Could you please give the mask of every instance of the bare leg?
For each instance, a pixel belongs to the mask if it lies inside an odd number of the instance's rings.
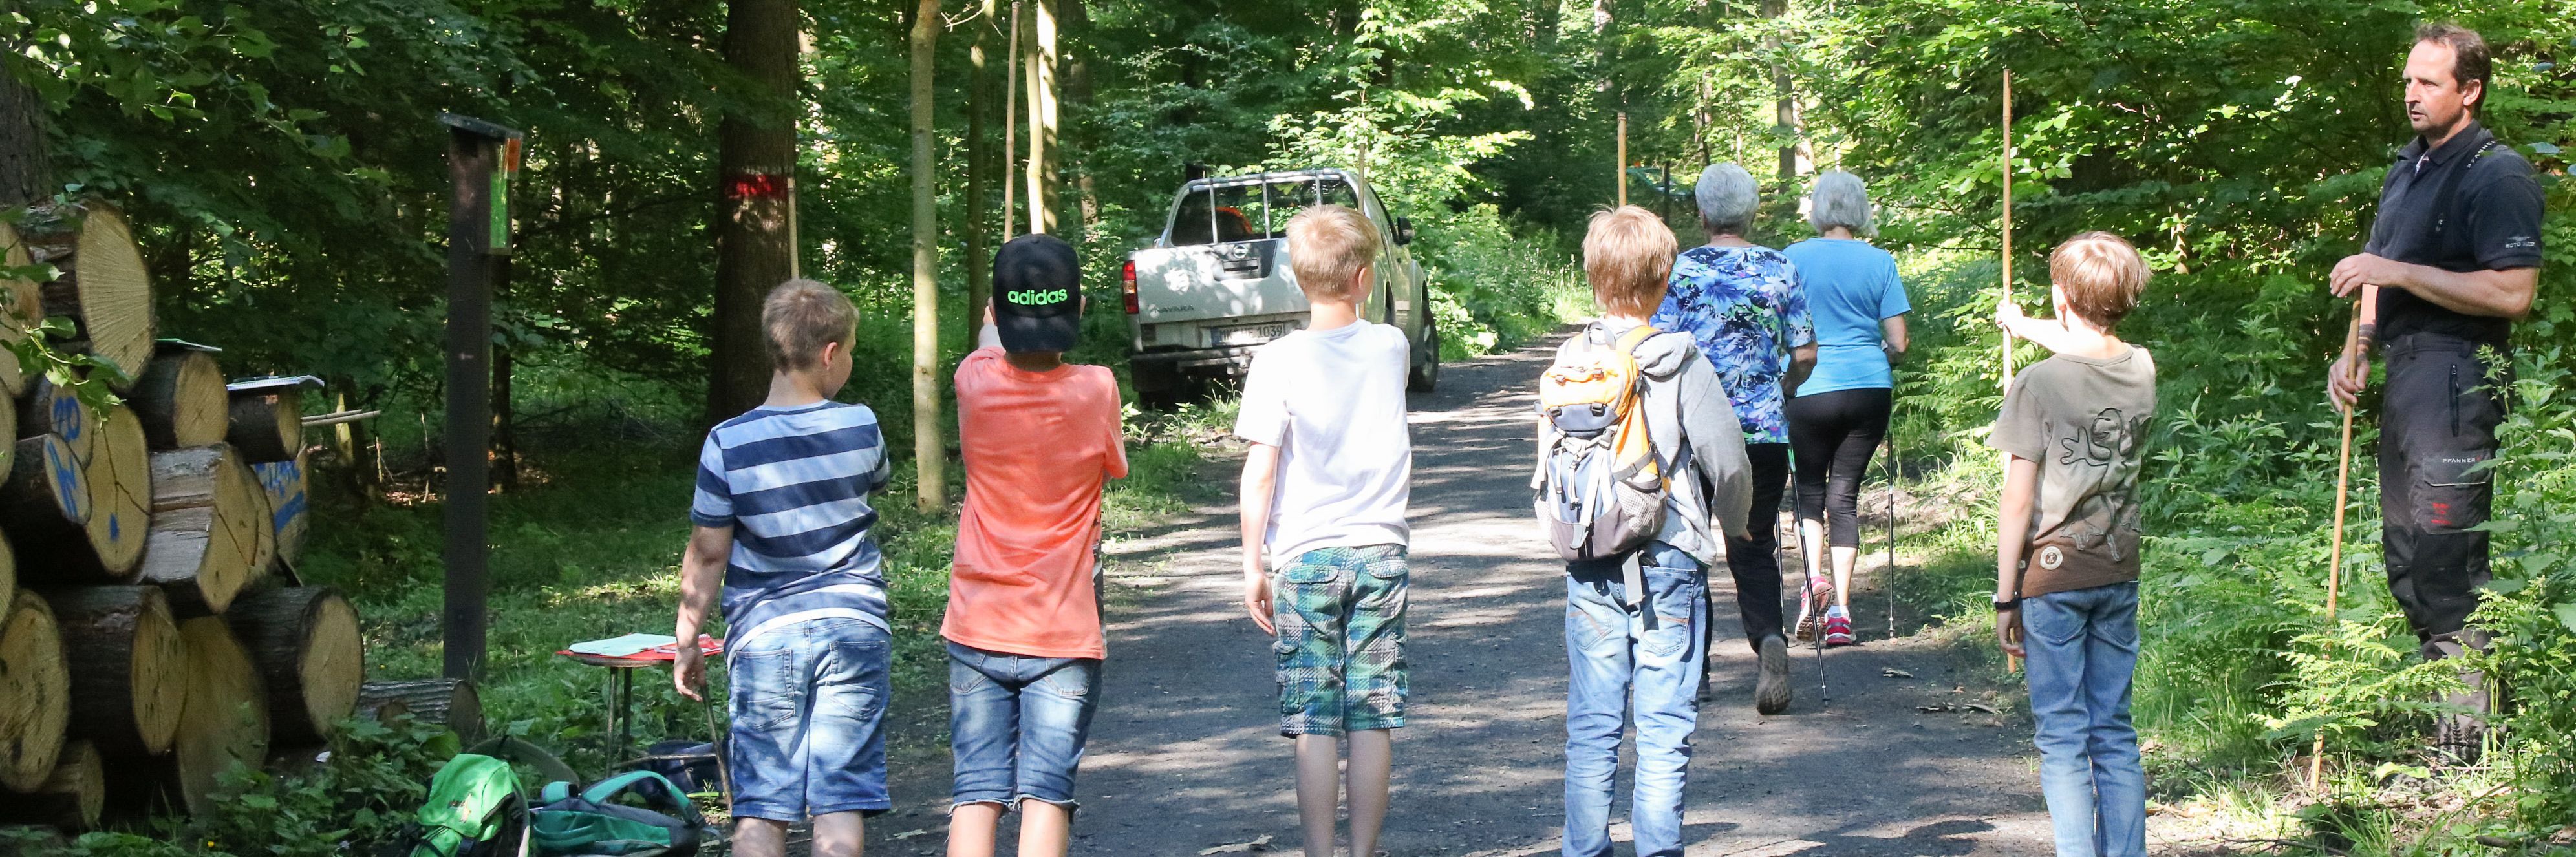
[[[1391,730],[1373,729],[1350,732],[1347,770],[1352,857],[1373,857],[1389,806],[1391,785]]]
[[[864,850],[864,815],[857,811],[847,811],[814,816],[812,857],[862,857]],[[780,829],[783,844],[784,825]]]
[[[1334,736],[1310,735],[1295,736],[1296,788],[1306,857],[1334,857],[1334,838],[1336,815],[1339,799],[1339,742]]]
[[[1834,578],[1835,593],[1837,604],[1843,607],[1848,616],[1851,587],[1850,580],[1857,564],[1858,548],[1837,546],[1830,549]]]
[[[975,802],[956,805],[952,808],[947,850],[947,857],[992,857],[996,850],[997,829],[1004,807],[999,803]]]
[[[1068,808],[1041,800],[1025,799],[1020,802],[1021,816],[1018,853],[1019,857],[1064,857],[1068,854],[1072,813]]]
[[[738,817],[736,822],[733,846],[733,853],[742,857],[783,857],[788,823],[769,819]]]
[[[1808,576],[1813,577],[1823,575],[1822,559],[1826,552],[1826,537],[1824,524],[1821,520],[1801,519],[1797,521],[1800,552]]]

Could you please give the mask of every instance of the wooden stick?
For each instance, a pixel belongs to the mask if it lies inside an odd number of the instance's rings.
[[[2329,630],[2339,630],[2339,587],[2352,456],[2353,436],[2357,407],[2343,407],[2337,486],[2332,527],[2326,608]],[[2362,319],[2376,310],[2376,286],[2365,286],[2349,324],[2343,353],[2348,365],[2367,347],[2361,338]],[[2307,780],[2311,789],[2318,788],[2321,781],[2325,734],[2321,724],[2313,746]]]
[[[1001,236],[1005,242],[1015,236],[1017,214],[1014,183],[1017,178],[1016,121],[1017,70],[1019,59],[1019,27],[1022,16],[1022,0],[1014,0],[1011,4],[1011,17],[1004,75],[1006,82],[1006,106],[1003,184],[1005,195],[1003,210],[1004,222]]]
[[[1616,152],[1617,166],[1614,176],[1617,192],[1616,196],[1618,206],[1628,205],[1627,187],[1625,176],[1627,160],[1627,114],[1622,111],[1617,114]]]
[[[2011,186],[2012,182],[2012,76],[2008,67],[2003,73],[2002,94],[2002,231],[2001,274],[2004,301],[2012,301],[2012,229],[2013,219]],[[2002,336],[2000,389],[2009,392],[2014,372],[2014,361],[2011,335],[2008,331]],[[2007,672],[2020,671],[2020,659],[2007,653]],[[2009,472],[2009,461],[2007,457],[2005,472]]]

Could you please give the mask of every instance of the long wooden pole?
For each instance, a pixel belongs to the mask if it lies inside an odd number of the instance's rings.
[[[1616,197],[1618,206],[1628,205],[1627,185],[1625,172],[1627,161],[1627,114],[1622,111],[1617,114],[1616,151],[1617,163],[1614,178],[1617,190]]]
[[[2339,588],[2357,407],[2343,407],[2337,486],[2332,521],[2326,616],[2330,631],[2339,631]],[[2361,338],[2361,328],[2364,318],[2375,313],[2377,287],[2366,285],[2356,304],[2349,324],[2343,352],[2349,366],[2368,346]],[[2321,781],[2325,734],[2321,724],[2313,745],[2307,780],[2311,789],[2317,788]]]
[[[1006,105],[1004,157],[1001,173],[1004,193],[1002,240],[1006,242],[1017,234],[1016,186],[1018,161],[1016,128],[1017,122],[1018,65],[1020,60],[1020,23],[1022,16],[1022,0],[1013,0],[1004,75],[1006,82]]]
[[[915,341],[912,380],[918,508],[927,513],[945,508],[945,440],[943,436],[938,378],[938,309],[935,187],[933,177],[936,166],[933,144],[935,49],[940,19],[940,0],[919,0],[910,39],[910,136],[912,167],[912,267]]]
[[[2013,221],[2012,198],[2012,78],[2009,68],[2004,70],[2002,86],[2002,199],[2001,210],[2002,232],[2001,269],[2003,301],[2013,301],[2012,255],[2012,229]],[[2008,394],[2013,379],[2014,365],[2011,333],[2007,332],[2001,336],[2001,374],[1998,386]],[[2020,659],[2007,653],[2007,671],[2018,671]],[[2009,457],[2006,457],[2004,472],[2009,473]]]

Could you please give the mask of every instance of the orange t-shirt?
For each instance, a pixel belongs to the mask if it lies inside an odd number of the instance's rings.
[[[958,533],[943,636],[954,643],[990,651],[1037,657],[1105,658],[1105,641],[1093,575],[1104,481],[1127,475],[1119,394],[1113,374],[1105,367],[1069,364],[1041,374],[1009,365],[999,347],[984,347],[967,356],[955,374],[967,491]]]

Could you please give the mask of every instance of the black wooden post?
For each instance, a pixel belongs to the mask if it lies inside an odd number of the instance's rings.
[[[491,280],[496,254],[508,253],[507,181],[513,171],[519,132],[480,120],[443,113],[438,120],[450,130],[449,162],[453,183],[449,229],[449,276],[446,363],[444,544],[443,675],[460,679],[478,679],[485,657],[488,579],[487,498],[489,487]]]

